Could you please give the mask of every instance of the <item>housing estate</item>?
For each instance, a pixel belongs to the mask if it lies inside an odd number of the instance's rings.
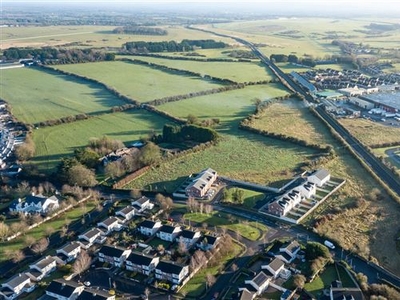
[[[6,300],[10,300],[15,299],[20,295],[25,292],[29,293],[30,292],[31,292],[35,289],[36,285],[26,273],[19,273],[2,284],[0,290],[0,295],[6,299]]]
[[[146,210],[150,210],[153,209],[154,205],[155,204],[151,203],[150,199],[144,196],[142,196],[142,197],[134,201],[132,201],[132,206],[137,209],[140,213]]]
[[[166,241],[173,242],[180,233],[182,231],[180,226],[174,226],[163,224],[165,225],[162,225],[158,231],[157,230],[156,236],[162,240]]]
[[[111,216],[106,219],[98,223],[97,225],[100,229],[105,230],[105,233],[108,234],[114,231],[119,231],[122,227],[123,226],[119,223],[121,222],[117,217]]]
[[[58,279],[56,279],[51,282],[45,291],[46,295],[50,297],[50,299],[65,300],[72,300],[77,299],[78,296],[83,292],[84,288],[84,286],[73,281],[68,281],[62,278]]]
[[[155,235],[162,225],[160,221],[143,220],[145,221],[141,222],[138,226],[138,229],[140,233],[146,236],[151,236]]]
[[[155,257],[139,253],[133,252],[131,252],[131,253],[128,257],[125,262],[126,266],[126,269],[132,271],[141,273],[148,276],[150,273],[154,271],[159,262],[159,257]]]
[[[118,247],[109,245],[103,245],[97,254],[100,262],[105,262],[109,263],[114,266],[119,267],[121,267],[124,262],[129,255],[131,251],[131,250]]]
[[[31,269],[25,273],[31,278],[31,279],[35,281],[39,281],[52,272],[56,270],[57,262],[56,258],[51,256],[47,256],[45,257],[40,259],[36,262],[28,267]]]
[[[81,244],[82,249],[87,249],[91,247],[95,242],[99,243],[103,243],[105,241],[104,232],[101,230],[97,228],[93,228],[78,236],[78,239]]]
[[[181,284],[186,277],[188,277],[189,273],[189,266],[182,265],[174,263],[175,262],[160,261],[156,267],[155,272],[156,279],[165,280],[177,285]]]
[[[301,248],[300,249],[300,244],[296,241],[292,241],[287,243],[286,243],[280,247],[279,252],[276,256],[278,258],[286,263],[291,263],[297,256]]]
[[[62,248],[56,250],[57,255],[63,262],[67,263],[72,261],[76,259],[80,253],[81,251],[81,244],[78,242],[70,242],[62,247]]]
[[[129,205],[120,210],[118,211],[117,211],[115,215],[121,217],[123,222],[125,222],[129,221],[136,215],[138,210],[132,206]]]

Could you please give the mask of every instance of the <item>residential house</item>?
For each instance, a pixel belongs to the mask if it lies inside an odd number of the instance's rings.
[[[220,239],[220,237],[218,237],[210,235],[203,235],[198,239],[196,243],[196,247],[204,251],[208,251],[214,249],[218,243]]]
[[[41,280],[48,275],[56,270],[57,263],[57,259],[55,257],[49,256],[45,256],[47,257],[42,258],[33,264],[29,266],[30,270],[26,273],[31,279],[35,281],[39,281]]]
[[[79,254],[80,254],[81,250],[81,244],[78,242],[70,242],[62,247],[62,248],[56,250],[57,256],[66,263],[70,262],[76,259]]]
[[[130,220],[136,215],[137,211],[137,209],[132,206],[129,205],[122,209],[116,212],[115,216],[120,216],[124,222],[126,222]]]
[[[119,219],[113,216],[111,216],[106,219],[96,224],[101,229],[105,230],[106,234],[108,234],[112,232],[113,231],[117,231],[121,230],[122,226]]]
[[[146,210],[150,210],[153,209],[154,205],[154,204],[150,202],[150,199],[144,196],[142,196],[142,197],[134,201],[132,201],[132,206],[138,210],[138,212],[142,213],[142,212]]]
[[[160,221],[157,221],[145,220],[139,224],[138,227],[140,233],[146,236],[151,236],[155,235],[157,231],[161,228],[162,225]]]
[[[300,192],[296,190],[291,190],[283,195],[278,197],[269,204],[268,205],[268,212],[272,214],[280,217],[284,216],[292,209],[301,202],[302,198]]]
[[[131,252],[131,253],[128,257],[125,262],[127,271],[128,270],[138,272],[144,274],[148,276],[151,272],[153,272],[159,262],[159,257],[155,257],[142,254],[141,253]]]
[[[308,181],[294,188],[296,191],[300,192],[301,196],[308,199],[312,198],[316,193],[316,184]]]
[[[297,255],[300,250],[300,246],[298,242],[296,241],[292,241],[290,242],[285,244],[279,249],[280,253],[275,256],[280,259],[284,262],[286,263],[290,263],[295,259]]]
[[[108,292],[104,290],[89,288],[86,287],[80,295],[75,299],[80,300],[115,300],[115,295],[112,295]]]
[[[47,197],[40,194],[38,195],[30,195],[25,198],[25,200],[19,199],[15,200],[9,207],[10,212],[16,213],[20,212],[26,214],[34,213],[45,214],[55,210],[59,208],[59,199],[55,196]]]
[[[108,245],[103,245],[97,254],[100,262],[107,262],[117,267],[121,267],[124,262],[129,255],[131,251],[131,250],[119,247]]]
[[[29,293],[33,291],[36,285],[26,273],[21,273],[14,276],[7,281],[1,284],[0,292],[0,296],[2,296],[7,300],[15,299],[20,295],[25,292]]]
[[[97,228],[93,228],[78,236],[78,239],[81,244],[82,249],[87,249],[91,247],[95,242],[101,243],[105,242],[104,232],[101,230]]]
[[[186,187],[185,192],[188,197],[190,197],[201,198],[205,196],[207,192],[211,187],[213,183],[217,180],[217,172],[210,168],[206,168],[208,169],[203,170],[193,178],[191,183]]]
[[[184,279],[189,275],[189,266],[180,265],[173,262],[164,261],[160,261],[156,267],[155,270],[155,274],[156,278],[162,280],[166,280],[172,283],[177,285],[181,284]]]
[[[188,249],[192,246],[198,241],[201,236],[201,232],[197,231],[188,230],[185,229],[181,231],[179,235],[176,239],[177,242],[183,242],[186,246],[187,250]]]
[[[365,298],[362,292],[359,288],[353,288],[333,287],[331,286],[329,295],[329,299],[332,300],[365,300]]]
[[[253,300],[256,296],[256,294],[252,292],[251,292],[246,288],[239,288],[241,289],[237,293],[232,296],[232,300]]]
[[[253,279],[249,280],[245,280],[245,283],[249,285],[253,288],[255,289],[255,293],[256,295],[260,295],[268,288],[269,284],[271,281],[271,277],[266,275],[262,270],[261,272],[256,275]]]
[[[284,271],[284,262],[278,258],[274,258],[271,262],[266,265],[262,265],[261,268],[261,269],[266,270],[270,273],[273,278],[277,278],[281,272],[283,269]]]
[[[180,226],[162,225],[160,229],[157,231],[156,236],[165,241],[173,242],[181,231],[182,231]]]
[[[314,183],[319,187],[323,186],[324,184],[330,180],[330,172],[324,169],[319,169],[321,170],[317,170],[314,172],[309,176],[308,177],[308,181],[312,183]]]
[[[74,300],[83,292],[84,288],[84,286],[75,282],[76,281],[68,281],[62,278],[58,279],[56,279],[52,281],[46,289],[45,293],[48,296],[58,300]]]

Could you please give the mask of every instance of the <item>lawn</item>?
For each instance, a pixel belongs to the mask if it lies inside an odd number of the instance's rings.
[[[90,138],[97,137],[107,136],[113,139],[120,140],[128,144],[142,137],[146,137],[151,131],[160,132],[166,120],[163,118],[143,110],[131,110],[126,112],[109,114],[97,116],[86,120],[55,126],[41,128],[34,130],[33,138],[36,146],[36,151],[33,161],[39,168],[42,172],[52,172],[62,157],[71,155],[76,148],[82,147],[88,144]]]
[[[243,248],[238,244],[234,243],[234,246],[231,252],[227,255],[221,258],[220,263],[216,266],[209,266],[200,270],[189,281],[182,289],[180,292],[185,293],[188,297],[197,298],[202,294],[206,287],[205,278],[208,273],[214,276],[217,276],[221,267],[225,266],[229,261],[235,258],[239,255]]]
[[[244,192],[243,201],[243,206],[250,209],[254,207],[258,201],[262,200],[265,198],[265,194],[263,193],[257,192],[250,190],[238,188],[236,189],[241,190]],[[232,188],[235,189],[237,188]]]
[[[318,276],[311,282],[305,284],[304,288],[315,296],[321,295],[323,291],[324,288],[328,288],[331,284],[333,281],[338,279],[338,276],[334,265],[328,265],[323,272]]]
[[[214,212],[212,214],[186,213],[184,216],[185,220],[189,220],[200,224],[205,223],[209,226],[213,226],[224,227],[235,232],[240,234],[244,238],[254,241],[259,240],[262,236],[267,230],[266,226],[262,224],[254,222],[249,222],[239,218],[224,213]]]
[[[1,70],[1,81],[0,79],[1,98],[8,102],[11,106],[13,115],[20,121],[31,124],[36,123],[50,119],[57,119],[62,117],[84,113],[90,114],[107,111],[113,106],[121,105],[125,103],[105,90],[94,84],[80,81],[64,75],[56,75],[29,68],[12,69]]]
[[[139,101],[144,102],[169,96],[179,95],[211,89],[222,86],[196,77],[185,76],[173,74],[158,70],[145,66],[137,65],[125,62],[116,61],[114,62],[103,62],[79,64],[63,65],[56,66],[59,69],[92,78],[104,83],[109,86],[114,88],[124,95]]]
[[[386,143],[395,142],[400,142],[400,128],[390,126],[386,126],[380,123],[375,122],[368,120],[358,118],[360,119],[339,119],[339,122],[353,135],[360,140],[363,144],[370,145]]]
[[[209,75],[220,78],[228,79],[237,82],[242,82],[270,80],[274,78],[271,71],[259,62],[204,62],[166,59],[151,57],[137,57],[138,60],[145,61],[174,68],[187,70],[205,75]]]
[[[252,127],[270,132],[291,136],[309,143],[318,144],[331,144],[333,141],[327,129],[321,125],[321,121],[311,114],[308,108],[304,106],[303,102],[302,102],[297,99],[289,99],[271,104],[268,108],[262,115],[254,121]]]

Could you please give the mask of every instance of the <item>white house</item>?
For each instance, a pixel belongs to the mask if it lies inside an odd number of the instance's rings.
[[[298,242],[297,241],[293,241],[285,244],[279,249],[280,253],[275,256],[280,259],[286,263],[290,263],[295,259],[297,255],[300,250],[300,246]]]
[[[157,279],[169,281],[170,282],[177,285],[181,284],[184,279],[189,275],[189,266],[180,265],[173,262],[161,261],[160,261],[156,267],[155,271],[155,275]]]
[[[59,199],[55,196],[47,197],[40,194],[38,195],[30,195],[25,198],[25,200],[19,199],[15,200],[9,207],[10,212],[16,213],[21,212],[27,214],[32,213],[36,213],[45,214],[55,210],[59,208]]]
[[[154,271],[159,262],[159,257],[155,257],[142,254],[141,253],[131,252],[131,253],[128,257],[125,262],[127,271],[128,270],[138,272],[148,276],[150,273]]]
[[[14,276],[7,281],[3,283],[2,284],[0,290],[0,295],[4,297],[7,300],[15,299],[20,295],[25,292],[29,293],[33,291],[36,285],[32,281],[30,277],[24,273],[21,273]]]
[[[277,198],[269,204],[268,205],[268,212],[272,214],[276,215],[280,217],[285,215],[292,209],[302,201],[302,197],[299,191],[295,190],[292,190]]]
[[[180,226],[162,225],[160,229],[157,231],[156,236],[165,241],[173,242],[181,231],[182,231]]]
[[[121,230],[122,226],[119,219],[113,216],[111,216],[106,219],[96,224],[101,229],[105,230],[106,234],[108,234],[114,231],[118,231]]]
[[[143,220],[145,221],[141,222],[138,226],[138,229],[140,233],[146,236],[151,236],[155,235],[158,230],[160,229],[162,225],[160,221]]]
[[[104,232],[101,230],[97,228],[93,228],[78,236],[78,239],[81,244],[81,248],[87,249],[91,247],[95,242],[102,243],[105,241]]]
[[[309,176],[308,177],[308,181],[312,183],[314,183],[319,187],[323,186],[324,184],[330,180],[330,172],[324,169],[319,169],[321,170],[317,170],[314,172]]]
[[[139,211],[137,212],[142,212],[146,210],[150,210],[153,209],[154,205],[154,204],[150,202],[150,199],[144,196],[142,196],[142,197],[134,201],[132,201],[132,206],[136,208]]]
[[[206,168],[208,169],[203,170],[193,178],[191,183],[186,187],[185,192],[187,196],[191,197],[200,198],[204,197],[209,189],[211,188],[212,184],[216,181],[218,176],[216,171],[210,168]]]
[[[117,267],[121,267],[124,262],[131,252],[131,250],[119,247],[108,245],[103,245],[102,247],[97,254],[100,262],[107,262]]]
[[[60,278],[52,281],[46,289],[46,295],[58,300],[74,300],[83,292],[84,288],[83,284],[79,284],[74,281],[68,281],[62,278]]]
[[[256,275],[253,279],[249,280],[245,280],[245,283],[250,285],[256,290],[256,294],[259,295],[261,295],[268,287],[271,280],[271,277],[266,275],[262,270],[261,272]]]
[[[213,236],[209,235],[203,235],[198,239],[196,243],[196,247],[204,251],[206,251],[214,249],[218,243],[220,239],[220,237]]]
[[[284,262],[278,258],[274,258],[269,264],[261,266],[261,269],[269,271],[271,274],[273,278],[277,278],[282,270],[284,270]]]
[[[136,215],[137,211],[137,209],[132,206],[129,205],[116,212],[115,216],[119,216],[121,217],[124,222],[125,220],[125,222],[130,220]]]
[[[56,270],[56,263],[57,261],[55,257],[50,256],[46,256],[46,257],[39,260],[33,264],[29,266],[30,270],[26,273],[31,279],[35,281],[39,281],[41,280],[48,275]]]
[[[294,188],[294,190],[295,190],[299,191],[302,197],[309,199],[316,195],[316,184],[308,181]]]
[[[108,291],[104,291],[100,289],[95,289],[86,287],[76,300],[115,300],[115,295],[111,295]]]
[[[179,235],[176,239],[177,242],[183,242],[186,246],[188,249],[192,246],[198,241],[201,236],[201,234],[199,231],[185,230],[182,230]]]
[[[81,244],[78,242],[70,242],[62,247],[62,248],[56,250],[56,252],[60,259],[62,259],[65,263],[70,262],[73,260],[75,260],[80,253],[81,251]]]

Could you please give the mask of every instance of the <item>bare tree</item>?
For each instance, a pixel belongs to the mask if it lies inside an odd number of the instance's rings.
[[[53,234],[55,230],[54,228],[50,226],[46,226],[44,230],[46,236],[49,237]]]
[[[138,189],[134,189],[130,191],[130,196],[135,199],[140,199],[138,198],[142,197],[142,194],[140,190]]]
[[[80,276],[82,272],[86,271],[90,266],[92,261],[92,259],[86,251],[81,251],[80,255],[78,256],[73,265],[73,272]]]
[[[49,240],[46,238],[42,238],[31,247],[32,252],[36,254],[40,254],[40,255],[48,248],[49,244]]]
[[[304,275],[300,274],[297,274],[293,276],[293,282],[295,286],[301,289],[303,288],[306,281],[306,279]]]
[[[32,236],[29,235],[25,237],[24,244],[26,247],[31,248],[33,245],[34,243],[35,245],[36,239]]]
[[[18,263],[18,264],[23,260],[25,259],[25,255],[23,251],[21,250],[15,250],[7,249],[4,253],[4,255],[14,263]]]
[[[15,234],[15,233],[19,233],[23,234],[27,231],[28,227],[27,223],[24,221],[20,221],[18,222],[12,223],[10,227],[11,231]]]
[[[68,225],[63,225],[63,226],[60,231],[60,237],[63,238],[67,235],[68,229]]]
[[[238,270],[238,267],[234,262],[231,267],[231,269],[234,273],[235,272]]]
[[[184,242],[183,240],[180,240],[178,244],[178,252],[182,255],[186,254],[187,252],[188,251],[187,246]]]
[[[209,288],[213,285],[215,284],[216,280],[215,276],[211,275],[213,274],[207,273],[206,276],[206,282],[207,288]]]
[[[8,237],[10,233],[10,229],[8,225],[3,222],[0,222],[0,238],[2,241],[6,240],[7,236]]]

